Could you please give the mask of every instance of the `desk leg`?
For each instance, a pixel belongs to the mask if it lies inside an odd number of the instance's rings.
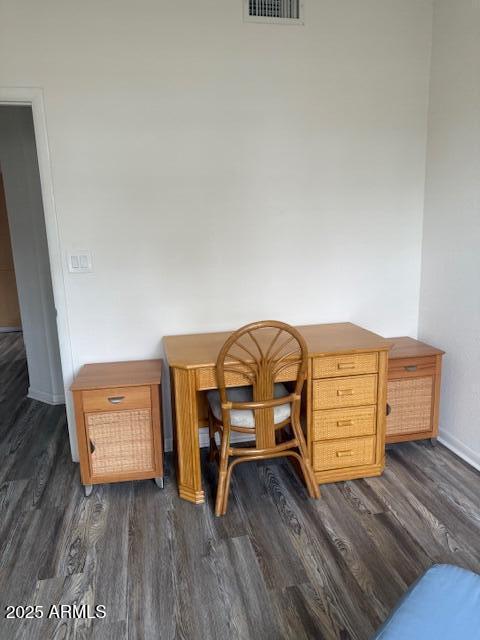
[[[196,396],[196,385],[195,370],[189,370],[173,368],[176,429],[177,471],[180,497],[194,503],[199,504],[204,502],[204,492],[202,487],[200,458],[198,416]]]

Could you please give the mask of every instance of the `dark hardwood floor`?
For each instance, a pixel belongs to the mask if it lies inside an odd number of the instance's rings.
[[[250,464],[236,469],[227,517],[216,519],[212,511],[216,469],[204,462],[208,503],[197,507],[178,499],[172,460],[167,456],[167,486],[162,492],[150,481],[96,487],[90,499],[83,496],[76,465],[70,460],[64,407],[52,407],[26,398],[27,378],[21,334],[0,334],[0,597],[1,605],[0,636],[1,640],[67,638],[112,640],[133,639],[324,639],[337,638],[368,639],[411,583],[428,567],[439,562],[454,563],[480,572],[480,475],[442,446],[432,449],[429,443],[397,445],[389,450],[387,468],[383,477],[323,486],[321,501],[310,501],[290,465],[284,462]],[[42,605],[47,613],[51,604],[78,603],[106,606],[105,620],[4,620],[5,605]]]

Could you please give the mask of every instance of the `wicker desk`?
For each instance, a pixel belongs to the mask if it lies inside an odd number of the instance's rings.
[[[391,343],[377,335],[350,323],[340,323],[297,327],[306,341],[309,353],[308,378],[304,387],[305,427],[307,443],[316,479],[319,483],[332,482],[381,474],[384,468],[385,444],[385,417],[388,350]],[[215,363],[218,353],[229,333],[209,333],[164,337],[164,344],[171,375],[174,412],[176,430],[177,472],[180,497],[195,503],[205,502],[201,478],[199,443],[199,428],[207,424],[205,392],[217,387]],[[227,376],[227,386],[244,386],[250,383],[241,373],[233,372]],[[276,380],[285,382],[296,379],[297,372],[286,368]]]
[[[141,361],[95,364],[89,364],[82,367],[71,388],[74,397],[81,478],[87,497],[91,492],[94,484],[153,478],[159,487],[163,488],[163,454],[160,401],[160,392],[162,360]]]

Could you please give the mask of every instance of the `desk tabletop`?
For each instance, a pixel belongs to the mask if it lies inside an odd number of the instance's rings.
[[[150,360],[87,364],[81,367],[71,387],[72,391],[110,388],[115,387],[138,386],[157,384],[161,384],[162,362],[161,358],[154,360]]]
[[[392,360],[397,359],[443,355],[445,352],[437,348],[410,337],[403,336],[401,337],[393,337],[388,339],[393,345],[388,358]]]
[[[324,324],[300,326],[296,327],[306,340],[310,357],[348,353],[359,353],[391,349],[392,342],[387,340],[376,334],[351,323],[335,323],[333,324]],[[163,340],[169,366],[186,369],[215,366],[219,351],[231,332],[225,332],[167,336]]]

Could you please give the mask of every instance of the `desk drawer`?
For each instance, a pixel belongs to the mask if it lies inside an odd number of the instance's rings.
[[[196,370],[196,384],[198,390],[205,390],[217,388],[217,379],[215,367],[204,367]],[[227,387],[243,386],[247,386],[251,384],[250,379],[242,373],[242,367],[236,366],[237,371],[225,371],[225,382]],[[276,382],[291,381],[296,380],[298,373],[298,363],[282,369],[276,377]],[[251,372],[247,369],[245,370],[249,373]]]
[[[338,376],[355,375],[364,374],[377,373],[378,369],[378,355],[375,351],[374,353],[356,354],[349,354],[341,356],[329,356],[313,359],[313,378],[328,378]]]
[[[85,413],[101,411],[114,411],[132,409],[150,408],[151,404],[151,396],[150,387],[146,386],[135,386],[131,387],[126,387],[102,389],[83,391],[83,409]]]
[[[369,436],[367,437],[353,438],[314,443],[313,448],[313,465],[314,471],[322,471],[349,467],[369,465],[373,464],[375,460],[375,436]]]
[[[316,411],[313,414],[313,432],[312,436],[314,441],[335,439],[369,435],[373,435],[376,431],[376,406],[365,407],[346,409],[335,409]]]
[[[313,408],[316,410],[377,404],[377,375],[366,375],[364,376],[357,376],[319,380],[313,381]]]

